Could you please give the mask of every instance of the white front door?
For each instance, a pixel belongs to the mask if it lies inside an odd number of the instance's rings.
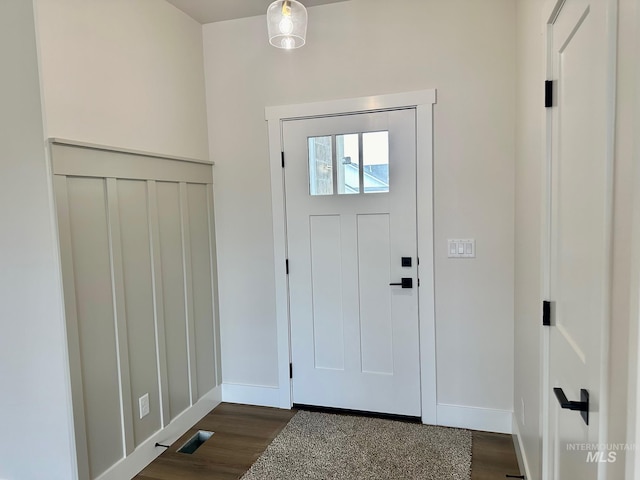
[[[588,450],[602,441],[603,399],[603,377],[606,373],[605,349],[607,319],[609,314],[610,200],[609,180],[611,175],[607,151],[607,38],[605,2],[597,0],[566,0],[550,26],[549,62],[552,67],[554,87],[554,103],[551,110],[550,213],[550,260],[548,273],[551,308],[549,375],[549,478],[556,480],[586,480],[602,478],[602,465],[611,460],[607,452],[592,452]],[[580,412],[588,405],[588,412]]]
[[[416,109],[392,111],[285,121],[283,127],[283,142],[286,162],[285,176],[294,403],[411,416],[421,416],[419,354],[416,204]]]

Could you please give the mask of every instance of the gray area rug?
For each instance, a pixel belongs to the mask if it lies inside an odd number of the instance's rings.
[[[470,480],[472,435],[470,431],[371,418],[299,411],[254,464],[241,480],[296,480],[300,479],[325,480],[378,480]]]

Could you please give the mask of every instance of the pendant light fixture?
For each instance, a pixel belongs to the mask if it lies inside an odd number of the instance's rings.
[[[307,12],[305,7],[298,0],[276,0],[268,6],[267,15],[267,19],[269,39],[270,44],[275,47],[289,50],[301,47],[305,44],[306,39],[307,19]]]

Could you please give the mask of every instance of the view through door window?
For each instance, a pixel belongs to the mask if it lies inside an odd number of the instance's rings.
[[[308,137],[309,181],[309,193],[313,196],[338,194],[381,193],[389,193],[389,131],[370,132],[313,137]]]

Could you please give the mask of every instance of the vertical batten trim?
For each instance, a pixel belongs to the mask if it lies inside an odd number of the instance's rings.
[[[213,184],[207,184],[207,204],[209,240],[210,264],[211,275],[213,324],[214,362],[214,377],[216,387],[222,383],[221,374],[220,340],[219,321],[218,307],[219,301],[218,297],[217,258],[215,227],[214,200]]]
[[[133,423],[133,411],[129,361],[127,324],[125,302],[126,297],[124,284],[123,261],[120,227],[117,182],[116,178],[106,178],[106,193],[110,258],[114,316],[114,324],[116,335],[116,353],[120,391],[120,400],[124,456],[127,456],[135,450],[135,443]]]
[[[65,312],[71,385],[73,403],[74,427],[77,465],[79,478],[89,478],[90,474],[87,443],[86,420],[83,398],[84,394],[81,365],[81,358],[75,280],[73,264],[73,254],[71,224],[69,216],[69,203],[66,176],[57,176],[53,176],[57,213],[59,242],[60,250]]]
[[[163,278],[159,224],[159,215],[157,203],[157,194],[156,181],[150,179],[147,183],[148,220],[152,275],[152,283],[154,306],[154,319],[156,356],[159,390],[159,397],[162,427],[164,428],[170,421],[170,404],[168,378],[168,369],[166,343]]]
[[[184,181],[179,183],[181,228],[183,252],[183,266],[184,282],[186,329],[188,366],[189,371],[190,401],[191,405],[195,404],[198,398],[197,379],[197,371],[195,345],[195,327],[194,308],[192,266],[190,231],[190,225],[188,205],[187,185]]]

